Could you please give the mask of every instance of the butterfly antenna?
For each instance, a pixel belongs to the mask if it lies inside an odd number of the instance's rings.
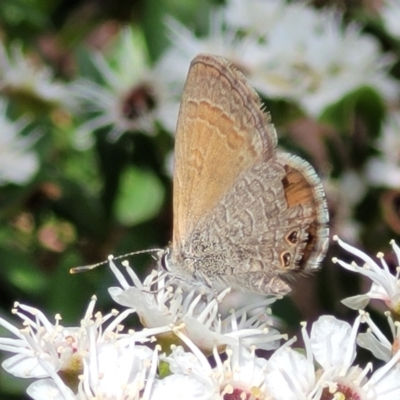
[[[106,264],[110,261],[106,260],[98,263],[81,266],[71,268],[69,272],[72,274],[75,274],[95,269],[99,266]],[[147,250],[143,250],[127,253],[126,254],[115,257],[109,257],[113,260],[116,260],[129,257],[134,255],[146,253],[156,253],[160,256],[166,250],[162,249],[149,249]],[[153,257],[155,259],[157,259],[157,256]]]

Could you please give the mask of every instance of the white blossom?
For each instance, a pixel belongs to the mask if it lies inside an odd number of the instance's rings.
[[[366,175],[370,183],[375,186],[382,186],[397,189],[400,187],[400,112],[397,111],[389,113],[382,128],[382,132],[376,143],[376,148],[382,153],[378,156],[375,156],[369,159],[366,168]]]
[[[210,20],[210,30],[208,34],[197,38],[192,32],[170,19],[169,26],[171,31],[172,47],[165,53],[167,76],[178,82],[183,82],[190,61],[197,53],[206,53],[217,54],[227,58],[245,74],[251,85],[265,97],[289,100],[295,103],[312,117],[318,117],[328,107],[339,101],[348,94],[362,87],[372,87],[386,100],[390,101],[396,98],[399,86],[395,80],[389,77],[389,68],[394,59],[383,53],[378,42],[373,36],[362,33],[360,27],[354,24],[345,26],[339,14],[324,10],[318,10],[304,3],[287,3],[283,1],[262,2],[258,0],[248,0],[245,6],[238,1],[230,1],[227,6],[213,11]]]
[[[39,159],[32,146],[39,136],[36,133],[30,132],[24,136],[20,135],[27,125],[27,121],[21,118],[15,121],[10,120],[6,114],[7,108],[7,103],[0,99],[0,185],[11,183],[22,185],[32,179],[39,169]]]
[[[211,352],[215,346],[223,348],[228,344],[233,345],[239,341],[245,345],[268,349],[276,348],[282,336],[273,328],[267,324],[271,321],[265,318],[266,307],[277,299],[270,298],[234,311],[223,319],[219,313],[219,303],[225,296],[229,289],[216,296],[214,292],[202,293],[195,290],[186,290],[184,285],[174,284],[176,278],[164,271],[152,271],[142,283],[127,262],[123,262],[128,280],[117,268],[111,258],[109,264],[111,269],[120,283],[120,287],[110,287],[109,292],[114,301],[137,312],[143,325],[150,328],[171,325],[176,328],[175,333],[180,331],[205,352]]]
[[[387,306],[393,311],[398,313],[400,309],[400,294],[399,275],[400,271],[398,267],[395,273],[391,272],[383,257],[382,252],[377,255],[381,262],[381,267],[369,256],[358,249],[344,242],[336,236],[334,238],[339,244],[343,248],[364,262],[361,267],[354,261],[350,264],[336,258],[332,261],[346,269],[358,273],[370,279],[372,283],[370,291],[365,294],[355,296],[342,300],[344,304],[353,309],[362,309],[366,307],[371,299],[378,299],[384,301]],[[391,241],[391,245],[399,263],[400,263],[400,249],[394,241]]]
[[[400,15],[400,3],[396,0],[384,0],[380,13],[384,27],[385,27],[388,33],[397,39],[400,39],[400,27],[399,23]]]
[[[132,29],[126,28],[121,32],[114,45],[109,48],[108,56],[94,51],[91,56],[93,66],[101,77],[102,82],[97,82],[95,77],[80,78],[71,84],[71,94],[77,104],[76,110],[84,117],[85,121],[78,129],[76,136],[76,144],[82,147],[89,146],[92,142],[91,132],[101,128],[108,128],[110,138],[115,139],[124,133],[138,131],[150,134],[156,133],[157,122],[161,123],[165,128],[174,132],[178,110],[178,102],[170,95],[170,91],[166,86],[163,73],[158,67],[151,68],[144,46],[143,39],[139,33]]]
[[[63,83],[55,81],[51,69],[34,61],[34,60],[23,53],[21,46],[14,44],[8,52],[4,45],[0,42],[0,93],[10,97],[19,95],[30,96],[50,105],[57,106],[66,106],[67,108],[71,106],[70,98],[67,87]]]

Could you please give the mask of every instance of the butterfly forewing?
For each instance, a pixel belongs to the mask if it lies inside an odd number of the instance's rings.
[[[208,55],[199,55],[191,63],[183,94],[177,125],[174,167],[173,207],[174,211],[173,248],[177,249],[195,227],[199,219],[216,207],[223,194],[233,185],[240,173],[262,158],[267,159],[273,155],[277,140],[275,131],[269,121],[268,115],[260,111],[261,103],[257,94],[247,83],[243,75],[229,64],[225,59]]]

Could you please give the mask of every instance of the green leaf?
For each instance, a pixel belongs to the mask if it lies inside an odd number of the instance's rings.
[[[345,96],[343,99],[326,109],[320,119],[321,121],[329,124],[335,127],[339,130],[347,134],[353,131],[356,118],[362,118],[367,130],[368,137],[372,139],[378,136],[385,113],[385,106],[379,94],[372,87],[362,87]]]
[[[97,195],[91,193],[82,185],[72,180],[60,178],[58,182],[60,187],[61,196],[52,203],[52,209],[58,216],[71,222],[76,228],[80,235],[85,234],[99,238],[105,237],[108,226],[108,221],[104,212],[104,208]]]
[[[15,287],[24,293],[28,293],[31,295],[41,293],[46,286],[47,282],[47,276],[40,271],[32,260],[22,252],[14,251],[3,245],[0,250],[2,255],[0,266],[3,273],[2,279],[11,287]]]
[[[321,121],[334,127],[337,131],[341,133],[343,144],[342,148],[346,149],[347,157],[351,162],[352,168],[361,169],[368,160],[374,150],[372,146],[375,140],[379,136],[385,113],[385,106],[379,94],[372,87],[362,87],[345,96],[342,100],[333,105],[326,110],[321,117]],[[336,172],[343,170],[342,156],[338,153],[334,143],[327,143],[331,150],[331,158]]]
[[[49,315],[56,313],[60,313],[63,319],[63,324],[72,324],[82,318],[91,296],[99,289],[96,286],[96,277],[98,281],[98,274],[92,273],[74,275],[69,273],[69,269],[82,264],[82,260],[77,253],[71,252],[65,252],[58,265],[58,267],[51,276],[51,283],[47,289],[46,296],[46,310]]]
[[[131,225],[140,223],[150,219],[158,213],[162,205],[165,193],[161,182],[153,173],[147,170],[143,170],[133,167],[129,167],[122,173],[120,184],[120,190],[117,196],[115,207],[116,217],[119,222],[124,225]]]

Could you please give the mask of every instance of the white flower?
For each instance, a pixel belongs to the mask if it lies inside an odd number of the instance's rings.
[[[363,388],[367,395],[368,399],[386,400],[390,400],[399,398],[400,394],[400,370],[399,357],[394,357],[391,361],[379,369],[375,371],[375,372],[364,386]]]
[[[400,356],[399,346],[400,336],[400,326],[398,322],[394,322],[388,312],[387,315],[393,338],[393,344],[389,341],[381,331],[375,324],[367,313],[361,312],[363,322],[366,322],[369,326],[369,330],[365,333],[359,333],[357,340],[359,346],[370,350],[376,358],[383,360],[386,364],[375,372],[371,378],[368,384],[365,385],[365,390],[371,393],[371,397],[380,399],[388,400],[400,397],[400,362],[399,364]],[[372,397],[373,395],[377,397]]]
[[[356,340],[360,322],[361,316],[357,318],[353,326],[332,316],[322,316],[313,325],[309,341],[310,346],[315,359],[322,368],[318,382],[318,386],[322,389],[323,397],[330,395],[332,398],[339,399],[344,398],[349,399],[368,398],[364,396],[365,391],[370,389],[371,384],[366,387],[366,376],[372,367],[369,363],[364,369],[353,365],[356,355]],[[303,336],[307,346],[306,332],[303,332]]]
[[[29,181],[36,173],[39,167],[39,161],[35,152],[30,148],[38,136],[31,133],[30,136],[20,136],[21,131],[26,127],[27,123],[22,119],[15,121],[9,120],[6,114],[7,105],[4,101],[0,100],[0,186],[8,183],[23,184]]]
[[[53,375],[51,380],[48,378],[33,382],[27,389],[27,393],[32,399],[37,400],[44,400],[42,399],[51,400],[76,400],[76,396],[71,389],[67,387],[57,375]]]
[[[383,6],[380,11],[384,26],[389,34],[398,39],[400,39],[400,27],[399,23],[400,17],[400,3],[396,0],[384,0]]]
[[[371,299],[376,299],[383,300],[388,307],[394,312],[399,313],[400,309],[400,294],[399,275],[400,271],[398,267],[395,274],[391,273],[388,266],[385,261],[381,252],[376,256],[380,259],[382,266],[380,266],[367,255],[358,249],[347,244],[335,236],[334,240],[338,241],[340,246],[360,259],[365,263],[362,267],[353,262],[349,264],[334,257],[333,262],[337,263],[346,269],[360,274],[372,280],[373,283],[369,292],[363,295],[358,295],[342,300],[345,305],[354,309],[362,309],[366,307]],[[396,243],[392,240],[391,245],[399,263],[400,263],[400,250]]]
[[[359,239],[360,225],[355,219],[353,213],[357,205],[364,196],[365,195],[367,186],[364,177],[359,173],[352,170],[347,170],[337,179],[330,179],[324,182],[328,195],[328,198],[332,201],[335,217],[332,226],[332,230],[337,234],[346,240],[351,242],[355,242]]]
[[[136,344],[136,342],[149,342],[152,335],[168,331],[168,327],[131,333],[123,333],[121,323],[133,311],[127,310],[119,315],[115,312],[103,316],[99,313],[93,314],[96,299],[93,297],[79,327],[63,327],[60,323],[61,317],[57,315],[55,324],[51,323],[40,310],[25,305],[17,304],[14,313],[24,321],[25,328],[20,330],[0,317],[0,325],[15,335],[16,339],[0,338],[0,350],[10,352],[15,354],[2,363],[3,368],[12,375],[23,378],[46,378],[35,382],[28,388],[28,392],[35,399],[47,398],[43,393],[54,393],[49,398],[72,398],[72,392],[79,386],[84,393],[88,391],[100,393],[111,390],[109,381],[115,382],[114,391],[122,390],[121,387],[129,383],[126,376],[120,370],[119,375],[121,386],[116,385],[116,377],[117,365],[124,368],[126,375],[130,371],[129,379],[133,379],[133,371],[141,370],[142,362],[138,359],[152,359],[152,352],[146,347]],[[79,383],[79,378],[83,373],[83,382]]]
[[[306,346],[306,354],[304,355],[288,346],[289,343],[285,343],[282,347],[275,351],[268,361],[268,368],[266,372],[265,379],[266,391],[270,397],[276,400],[294,400],[305,399],[316,400],[320,398],[321,389],[316,386],[317,379],[315,373],[314,361],[311,351]]]
[[[17,45],[13,45],[9,53],[5,49],[4,45],[0,43],[0,92],[10,97],[16,96],[29,97],[34,98],[51,106],[70,106],[70,97],[65,85],[54,81],[52,71],[48,68],[35,62],[23,54],[21,47]]]
[[[188,397],[195,391],[196,386],[202,387],[204,397],[198,397],[206,399],[237,398],[264,398],[265,390],[265,373],[267,369],[267,359],[256,356],[254,349],[249,350],[245,347],[240,345],[228,346],[225,353],[228,358],[223,361],[215,346],[213,352],[215,367],[211,367],[210,363],[197,346],[187,337],[183,337],[185,345],[190,349],[190,352],[185,352],[182,346],[171,346],[172,352],[167,356],[162,356],[161,359],[168,363],[169,370],[176,376],[188,378],[188,382],[193,387],[186,389]]]
[[[276,25],[280,23],[280,17],[284,8],[288,6],[283,0],[271,0],[267,1],[263,0],[248,0],[245,2],[241,0],[228,0],[224,13],[228,25],[234,28],[242,29],[246,32],[250,32],[259,35],[263,35],[267,33]]]
[[[388,72],[392,59],[382,53],[378,41],[371,36],[361,33],[360,28],[354,25],[344,27],[340,16],[329,11],[317,10],[303,3],[265,2],[258,0],[250,0],[243,3],[231,0],[226,7],[215,11],[211,17],[211,29],[207,36],[199,38],[175,22],[170,22],[173,46],[165,55],[168,72],[167,78],[183,81],[190,61],[197,53],[211,53],[226,57],[244,73],[256,90],[266,97],[284,99],[295,102],[313,117],[319,116],[326,108],[340,100],[346,95],[364,86],[370,86],[388,101],[396,98],[399,86],[395,80],[390,78]]]
[[[91,400],[95,398],[108,399],[125,399],[136,400],[143,399],[142,394],[151,390],[151,386],[155,378],[155,374],[158,363],[158,348],[153,351],[149,348],[135,344],[135,333],[131,333],[129,344],[113,343],[103,343],[99,345],[92,343],[88,352],[82,354],[82,373],[79,377],[79,383],[73,391],[66,385],[70,382],[56,382],[57,375],[51,379],[44,379],[35,382],[28,387],[27,392],[34,400],[49,399],[66,399]],[[96,340],[93,335],[88,340]]]
[[[194,378],[185,375],[177,374],[173,374],[155,382],[150,400],[163,400],[167,399],[186,400],[208,400],[219,399],[219,396],[213,397],[211,396],[206,386]]]
[[[306,352],[305,356],[285,345],[274,353],[268,363],[266,378],[268,392],[274,400],[295,400],[302,399],[306,400],[331,399],[371,399],[387,400],[397,398],[400,390],[400,367],[397,363],[400,357],[400,352],[368,379],[367,375],[371,368],[370,363],[363,369],[353,365],[356,354],[356,338],[361,318],[360,314],[352,327],[346,322],[338,320],[331,316],[322,316],[314,323],[309,337],[304,326],[302,331]],[[317,364],[320,368],[316,369]]]
[[[377,90],[383,96],[391,99],[396,96],[395,81],[391,81],[388,76],[388,68],[390,64],[388,57],[383,55],[376,40],[372,37],[361,33],[359,29],[353,25],[343,28],[337,15],[326,11],[318,11],[303,4],[293,4],[283,8],[278,23],[269,31],[265,38],[265,50],[269,55],[269,60],[265,64],[264,87],[260,84],[254,86],[268,96],[285,98],[295,100],[312,116],[318,116],[328,106],[338,101],[345,95],[362,86],[370,86]]]
[[[390,316],[388,316],[389,323],[395,340],[393,348],[384,335],[373,322],[367,312],[359,311],[363,322],[369,324],[370,330],[366,333],[361,333],[358,335],[357,342],[360,346],[369,350],[378,358],[386,362],[384,365],[373,373],[369,380],[363,384],[363,389],[366,394],[366,399],[391,400],[400,396],[400,353],[398,343],[400,337],[398,323],[394,324]]]
[[[221,395],[230,395],[234,398],[262,398],[266,391],[265,378],[265,374],[268,368],[268,363],[266,359],[261,357],[256,356],[254,348],[250,349],[239,345],[229,347],[226,351],[227,359],[223,362],[218,353],[214,350],[214,358],[216,362],[216,366],[214,369],[214,375],[219,384]]]
[[[388,340],[378,326],[373,322],[368,313],[361,311],[363,317],[361,322],[367,323],[369,327],[368,331],[364,333],[360,333],[357,338],[357,342],[359,346],[371,351],[375,357],[386,362],[390,361],[393,355],[393,353],[397,351],[400,338],[400,327],[398,322],[394,322],[389,312],[387,316],[394,342],[393,344]]]
[[[15,353],[15,355],[5,360],[2,366],[10,373],[18,377],[31,378],[45,377],[49,375],[49,368],[57,372],[65,368],[69,368],[71,362],[71,358],[74,358],[77,351],[86,346],[86,340],[85,327],[81,327],[81,332],[78,327],[69,328],[65,328],[59,324],[61,317],[57,314],[55,324],[52,324],[40,310],[24,305],[17,303],[13,312],[23,320],[26,328],[20,330],[4,320],[0,318],[0,324],[14,334],[18,339],[0,339],[0,349]],[[81,325],[89,323],[95,302],[94,298],[92,299]]]
[[[305,348],[305,355],[300,353],[285,345],[274,353],[269,360],[266,378],[267,392],[276,400],[304,399],[315,400],[320,399],[323,391],[339,392],[352,381],[345,379],[351,376],[353,378],[358,377],[362,372],[359,368],[351,366],[356,355],[355,349],[356,337],[359,324],[359,317],[352,328],[347,322],[341,321],[331,316],[321,316],[313,325],[309,337],[304,325],[302,331]],[[315,362],[317,362],[321,369],[317,371]]]
[[[90,352],[83,359],[84,371],[78,389],[78,399],[91,399],[95,398],[104,399],[142,399],[142,392],[151,390],[151,383],[155,378],[158,361],[158,347],[153,351],[148,347],[137,345],[135,338],[136,334],[132,333],[128,341],[125,345],[110,344],[97,347],[93,346]]]
[[[110,128],[110,137],[114,139],[126,132],[139,131],[153,135],[156,131],[156,122],[160,123],[167,129],[173,132],[175,128],[179,103],[170,96],[170,92],[165,83],[164,72],[158,67],[150,68],[143,39],[138,32],[132,29],[126,28],[121,32],[114,45],[109,50],[109,56],[106,57],[99,53],[92,53],[91,58],[94,65],[103,82],[98,84],[94,79],[82,78],[72,84],[71,92],[79,106],[78,110],[87,121],[79,129],[77,135],[77,144],[81,146],[90,145],[91,141],[89,134],[93,131],[100,128]]]
[[[160,359],[168,364],[169,370],[174,374],[170,376],[170,380],[163,384],[160,382],[156,382],[153,394],[156,399],[161,398],[168,398],[168,396],[162,397],[162,390],[175,391],[182,399],[186,398],[193,399],[219,399],[219,389],[217,381],[213,378],[212,368],[207,359],[201,351],[188,337],[181,335],[182,338],[191,351],[186,353],[182,346],[171,346],[171,352],[168,356],[166,355],[161,356]],[[181,383],[183,386],[180,388],[177,386]]]
[[[377,142],[376,147],[381,153],[381,155],[370,159],[366,167],[366,175],[372,185],[385,186],[391,188],[398,189],[400,185],[400,112],[396,111],[389,114],[382,128],[382,133]]]
[[[256,86],[256,82],[261,81],[265,70],[263,70],[267,57],[265,50],[265,46],[259,43],[257,38],[251,37],[238,37],[235,31],[226,27],[223,19],[220,10],[210,16],[210,31],[208,35],[198,38],[190,30],[171,18],[167,21],[171,39],[172,45],[164,54],[160,61],[160,67],[164,72],[163,76],[170,87],[174,87],[178,90],[177,95],[181,94],[190,63],[195,56],[200,53],[205,53],[214,54],[226,58],[234,64],[240,71],[244,73],[251,83]]]
[[[329,371],[333,369],[336,373],[345,374],[347,369],[351,367],[356,355],[356,340],[359,324],[359,317],[353,326],[344,321],[339,320],[332,316],[322,316],[312,326],[309,343],[313,354],[316,360],[325,372]]]
[[[366,166],[366,174],[370,183],[374,186],[383,186],[395,189],[398,189],[400,186],[400,165],[382,157],[371,157]]]
[[[282,336],[274,329],[268,326],[269,321],[266,317],[266,307],[277,299],[270,298],[237,310],[224,319],[220,316],[218,306],[229,289],[216,296],[212,291],[207,293],[199,293],[195,290],[188,290],[179,286],[179,282],[172,276],[164,271],[153,271],[142,283],[127,262],[123,263],[131,282],[129,282],[110,259],[110,267],[120,283],[121,287],[111,287],[109,292],[114,301],[124,306],[129,307],[137,312],[143,325],[147,327],[155,327],[172,325],[176,328],[174,332],[179,336],[179,330],[205,352],[211,353],[215,346],[223,348],[228,344],[235,345],[239,341],[247,346],[253,345],[259,348],[269,349],[276,348]],[[257,311],[253,316],[252,311]],[[169,337],[170,342],[174,337]],[[169,332],[166,336],[171,336]]]

